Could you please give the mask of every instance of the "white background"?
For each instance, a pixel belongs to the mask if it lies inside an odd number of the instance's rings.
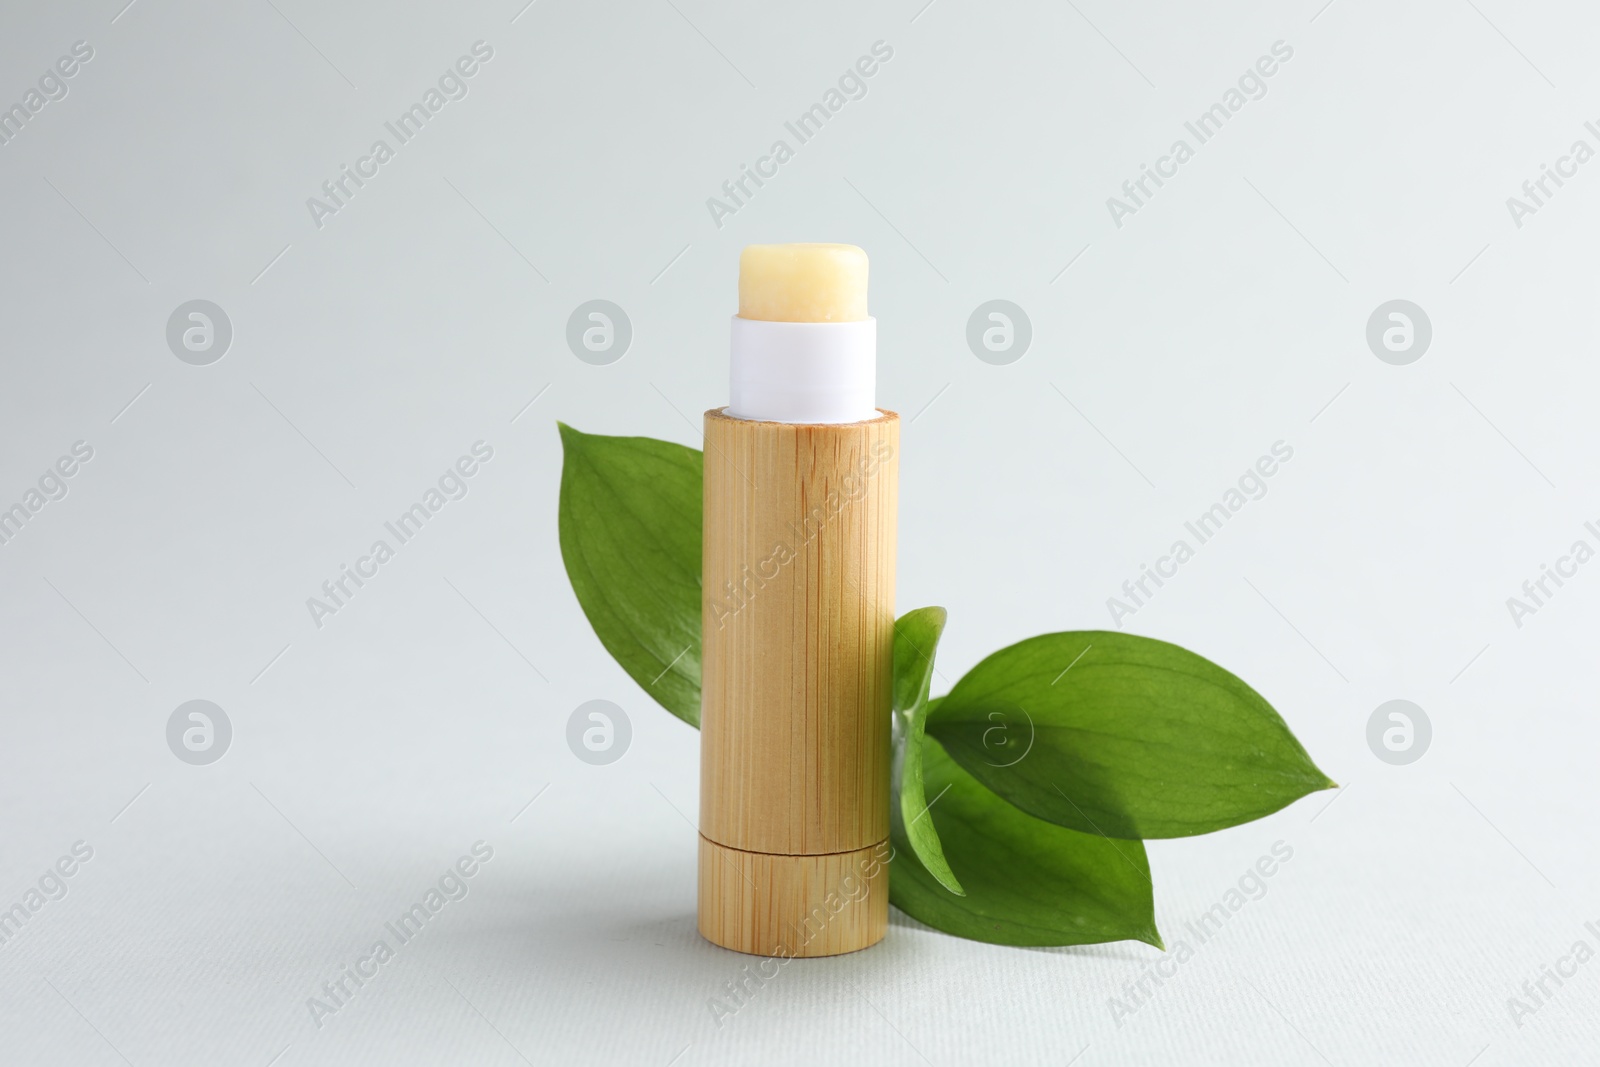
[[[705,1063],[1570,1063],[1595,1056],[1600,962],[1590,962],[1517,1026],[1506,1004],[1598,920],[1593,646],[1600,565],[1584,569],[1518,629],[1505,602],[1597,520],[1593,231],[1600,163],[1590,163],[1519,229],[1505,203],[1600,118],[1594,15],[1580,5],[1476,0],[1197,5],[721,2],[362,4],[112,2],[7,7],[0,36],[0,103],[10,104],[79,39],[95,56],[1,153],[0,505],[10,506],[79,439],[96,454],[0,553],[0,905],[8,906],[79,839],[95,854],[0,952],[0,1061],[10,1064]],[[1172,945],[1277,840],[1295,851],[1267,888],[1120,1026],[1108,1006],[1160,956],[1141,944],[1033,951],[962,942],[897,916],[883,945],[850,957],[794,964],[720,1028],[707,1006],[747,960],[704,944],[693,928],[697,739],[611,663],[572,597],[557,548],[558,418],[584,430],[697,442],[699,411],[726,402],[726,333],[742,244],[794,240],[853,241],[869,250],[881,345],[879,403],[904,413],[899,605],[950,608],[936,694],[986,653],[1039,631],[1108,627],[1107,601],[1279,439],[1295,457],[1126,627],[1186,645],[1262,691],[1343,789],[1226,833],[1150,845],[1158,922]],[[496,850],[459,900],[319,1028],[305,1004],[478,839]],[[305,603],[479,439],[495,448],[464,500],[451,503],[320,630]],[[704,204],[879,39],[895,50],[868,87],[719,230]],[[305,204],[479,39],[495,53],[455,100],[320,229]],[[1105,203],[1281,39],[1294,56],[1136,215],[1115,226]],[[627,710],[633,746],[607,768],[580,763],[563,739],[571,710],[599,697]],[[597,297],[625,308],[635,337],[619,363],[592,367],[566,348],[568,314]],[[964,341],[972,309],[1000,297],[1027,310],[1033,346],[1008,367],[980,363]],[[225,308],[235,339],[219,363],[192,367],[166,347],[168,315],[197,297]],[[197,697],[224,707],[235,734],[223,760],[190,767],[166,747],[167,717]],[[1391,367],[1366,347],[1367,316],[1396,297],[1426,309],[1434,340],[1419,362]],[[1372,709],[1399,697],[1425,708],[1435,736],[1420,762],[1390,767],[1366,745]]]

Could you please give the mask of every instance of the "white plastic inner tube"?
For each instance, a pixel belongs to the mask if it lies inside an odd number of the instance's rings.
[[[879,417],[875,404],[876,356],[876,319],[836,323],[792,323],[732,317],[730,360],[730,403],[725,414],[738,419],[787,423],[840,424],[864,421]]]

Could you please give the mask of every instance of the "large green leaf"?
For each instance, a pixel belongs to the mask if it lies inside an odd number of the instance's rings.
[[[1127,839],[1179,837],[1209,832],[1259,818],[1334,783],[1317,768],[1277,712],[1243,681],[1205,658],[1168,643],[1118,632],[1047,633],[994,652],[963,677],[928,718],[927,730],[971,776],[1025,812],[1065,827]]]
[[[890,902],[920,921],[951,934],[995,944],[1031,946],[1082,945],[1129,939],[1163,947],[1153,916],[1153,890],[1144,844],[1076,832],[1027,815],[994,794],[950,759],[931,738],[921,751],[925,785],[936,799],[928,810],[951,866],[959,876],[966,895],[953,895],[919,860],[897,805],[891,807],[892,838],[896,852],[890,871]]]
[[[892,788],[909,845],[924,866],[950,893],[965,893],[947,862],[925,798],[923,758],[926,720],[936,647],[948,616],[942,607],[927,607],[908,612],[895,622],[893,658],[894,667],[893,702],[896,715]]]
[[[559,504],[559,536],[564,563],[577,599],[605,648],[643,689],[669,711],[695,727],[700,723],[703,453],[686,447],[650,438],[590,435],[559,423],[564,455]]]

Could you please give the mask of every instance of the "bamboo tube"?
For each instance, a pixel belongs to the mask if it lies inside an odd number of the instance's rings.
[[[824,425],[749,421],[714,410],[705,415],[703,694],[699,929],[705,938],[730,949],[767,955],[816,956],[852,951],[876,943],[886,933],[890,725],[899,419],[892,411],[863,422]]]

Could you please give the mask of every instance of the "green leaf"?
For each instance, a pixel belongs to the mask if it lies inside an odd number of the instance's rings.
[[[1181,837],[1213,831],[1263,817],[1312,792],[1336,785],[1317,768],[1277,712],[1242,680],[1208,660],[1172,644],[1119,632],[1048,633],[991,654],[962,678],[928,718],[927,730],[970,775],[1025,812],[1065,827],[1127,839]]]
[[[580,605],[604,647],[645,691],[673,714],[698,728],[700,715],[702,601],[701,578],[703,457],[700,451],[651,438],[590,435],[559,423],[564,456],[559,501],[559,538],[566,570]]]
[[[945,858],[934,822],[928,817],[925,798],[923,756],[926,720],[935,652],[948,615],[941,606],[917,609],[900,617],[895,624],[893,648],[893,709],[906,715],[896,717],[892,787],[909,845],[924,866],[946,890],[959,895],[965,893]]]
[[[925,820],[934,822],[952,868],[959,873],[966,895],[953,896],[919,860],[897,807],[890,807],[895,858],[890,868],[890,901],[927,925],[958,936],[996,944],[1027,946],[1082,945],[1129,939],[1164,948],[1153,918],[1153,890],[1144,844],[1076,832],[1027,815],[995,795],[950,759],[936,741],[929,739],[922,749],[924,779],[935,800]]]

